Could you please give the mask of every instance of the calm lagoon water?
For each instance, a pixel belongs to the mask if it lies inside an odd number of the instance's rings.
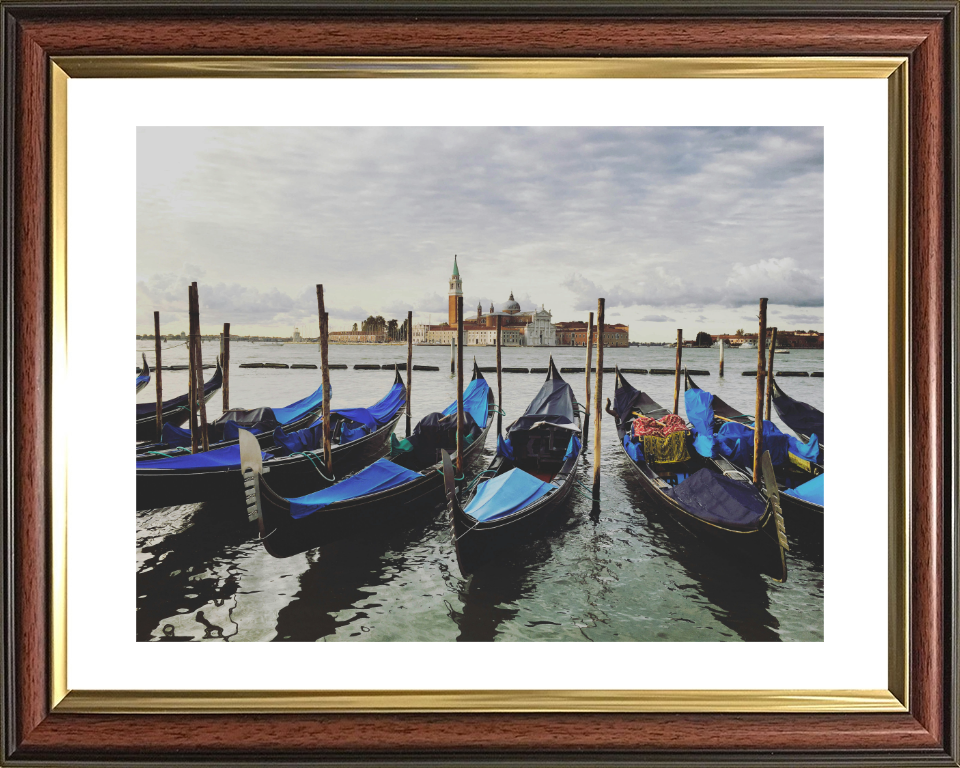
[[[517,550],[490,571],[467,581],[459,575],[445,510],[440,507],[415,528],[355,542],[342,542],[286,559],[273,559],[258,542],[255,523],[230,522],[201,504],[137,512],[137,639],[141,641],[493,641],[823,641],[823,549],[805,549],[792,538],[785,585],[751,573],[680,529],[647,500],[618,446],[612,417],[605,415],[602,428],[601,505],[596,515],[588,497],[574,494],[544,540]],[[232,407],[284,406],[319,387],[320,370],[238,369],[241,362],[320,363],[316,345],[231,344],[231,403]],[[332,407],[368,406],[383,397],[393,381],[392,371],[353,371],[353,364],[405,362],[405,346],[331,346],[330,363],[346,363],[351,369],[331,371]],[[753,407],[756,380],[740,372],[756,369],[756,351],[725,350],[726,378],[717,377],[719,350],[683,350],[687,367],[711,371],[697,383],[748,413]],[[449,348],[414,347],[414,364],[440,365],[441,372],[413,372],[413,422],[455,400],[455,379],[449,375]],[[585,366],[585,349],[504,348],[503,366],[545,367],[551,353],[559,366]],[[503,374],[504,426],[520,415],[543,382],[543,374]],[[604,366],[673,368],[675,350],[661,348],[605,349]],[[672,404],[673,376],[627,374],[629,381],[666,407]],[[780,383],[790,395],[823,409],[823,378],[784,378]],[[823,371],[823,352],[811,350],[776,356],[777,370]],[[165,399],[186,390],[187,371],[163,371]],[[466,347],[465,362],[475,356],[480,366],[495,365],[495,349]],[[163,364],[186,364],[186,346],[164,345]],[[583,402],[584,373],[564,375]],[[481,466],[496,452],[495,428],[488,437]],[[143,350],[153,366],[153,341],[137,343],[137,366]],[[153,382],[137,396],[138,403],[155,401]],[[213,362],[219,344],[204,343],[204,361]],[[604,397],[612,396],[614,374],[604,376]],[[589,450],[581,479],[591,478],[593,457]],[[215,415],[221,411],[220,393],[207,404]],[[495,374],[484,374],[495,389]]]

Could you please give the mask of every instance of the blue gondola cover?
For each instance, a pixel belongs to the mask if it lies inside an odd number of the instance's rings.
[[[765,506],[752,486],[731,479],[709,469],[702,468],[674,487],[664,492],[675,499],[691,514],[707,522],[743,531],[756,530],[758,524],[764,516]]]
[[[572,457],[575,457],[579,455],[581,448],[581,442],[577,436],[573,435],[570,440],[565,454],[563,460],[565,462]]]
[[[406,388],[402,383],[396,382],[386,396],[376,404],[367,409],[376,422],[377,426],[383,426],[391,420],[398,410],[406,402]]]
[[[161,442],[166,445],[177,447],[190,447],[191,443],[190,430],[174,426],[168,423],[164,423],[162,428],[161,437]]]
[[[783,491],[783,493],[823,506],[824,504],[824,474],[820,474],[807,482],[795,488]]]
[[[515,457],[513,447],[509,437],[505,438],[501,435],[498,435],[498,440],[497,455],[508,459],[512,461]]]
[[[645,461],[645,459],[642,448],[642,444],[633,441],[629,433],[624,435],[623,442],[624,448],[629,457],[636,462]]]
[[[333,503],[357,498],[393,488],[414,479],[421,478],[420,474],[385,459],[381,459],[357,473],[329,487],[302,497],[290,499],[291,516],[296,519],[302,518],[316,512]]]
[[[481,483],[475,495],[464,511],[477,521],[484,522],[504,517],[524,508],[554,489],[554,486],[535,477],[518,468],[514,468],[493,479]]]
[[[273,408],[273,414],[279,424],[288,424],[303,417],[308,413],[322,406],[323,396],[323,388],[322,385],[316,391],[304,398],[285,407]]]
[[[713,394],[697,388],[686,390],[684,397],[686,414],[696,434],[693,443],[695,448],[700,455],[709,458],[716,456],[716,448],[713,430],[714,412],[712,406]]]
[[[464,410],[472,416],[476,424],[482,429],[486,427],[488,415],[488,398],[489,386],[485,380],[480,377],[471,381],[465,390],[463,396]],[[445,417],[457,413],[457,405],[455,401],[442,412]]]
[[[137,469],[167,469],[240,468],[240,449],[238,445],[234,445],[205,452],[165,458],[152,458],[137,462]],[[264,461],[274,458],[272,453],[262,452],[262,457]]]
[[[137,382],[137,387],[139,391],[141,384],[147,384],[150,380],[150,373],[141,373],[143,374],[138,374],[136,378]]]

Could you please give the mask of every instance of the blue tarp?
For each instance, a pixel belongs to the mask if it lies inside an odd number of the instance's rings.
[[[702,468],[674,487],[669,488],[665,493],[675,499],[691,514],[705,521],[738,530],[755,530],[765,511],[765,505],[752,485],[733,480],[707,468]]]
[[[403,383],[396,382],[386,396],[377,403],[369,408],[368,410],[375,420],[378,426],[382,426],[389,422],[397,412],[400,407],[405,404],[406,398],[406,389]]]
[[[824,504],[824,474],[820,474],[811,480],[795,488],[783,491],[783,493],[823,506]]]
[[[806,444],[792,435],[788,436],[790,445],[789,452],[802,459],[819,463],[820,449],[818,436],[814,433]]]
[[[628,456],[636,462],[645,461],[642,446],[639,442],[633,442],[630,433],[624,435],[623,444]]]
[[[141,384],[147,384],[150,380],[150,373],[137,374],[137,387],[139,391]]]
[[[166,445],[177,447],[190,447],[191,443],[190,433],[189,429],[177,427],[165,422],[162,427],[161,442]]]
[[[505,439],[502,435],[498,435],[498,440],[497,455],[504,457],[510,460],[514,460],[515,458],[513,447],[509,437]]]
[[[463,396],[464,410],[471,415],[478,426],[482,429],[486,427],[488,415],[488,398],[489,386],[485,380],[480,377],[471,381],[465,390]],[[442,412],[445,417],[457,413],[457,405],[455,401]]]
[[[554,486],[535,477],[518,468],[514,468],[495,478],[484,482],[479,485],[477,492],[464,511],[477,521],[482,522],[504,517],[524,508],[554,489]]]
[[[568,445],[568,448],[564,456],[564,462],[566,462],[569,458],[578,456],[581,449],[581,443],[578,437],[575,435],[572,436]]]
[[[136,462],[137,469],[189,469],[212,468],[239,469],[240,465],[240,447],[235,445],[200,453],[166,458],[153,458]],[[263,461],[273,458],[273,454],[262,452]]]
[[[385,459],[381,459],[357,473],[329,487],[302,497],[290,499],[291,516],[297,519],[307,516],[331,504],[341,501],[357,498],[393,488],[411,480],[421,478],[420,474]]]
[[[316,391],[304,398],[285,407],[271,409],[277,421],[281,424],[288,424],[303,417],[308,413],[322,407],[323,395],[323,390],[322,385]]]
[[[753,427],[734,422],[725,422],[717,434],[717,442],[720,452],[729,458],[731,462],[740,466],[753,466],[755,432]],[[771,421],[764,421],[762,445],[764,451],[769,451],[773,466],[780,466],[788,461],[787,453],[790,449],[790,438],[782,432]]]
[[[696,434],[693,443],[695,448],[700,455],[709,458],[715,456],[715,445],[713,429],[714,414],[712,406],[713,394],[698,388],[686,390],[684,397],[686,414]]]

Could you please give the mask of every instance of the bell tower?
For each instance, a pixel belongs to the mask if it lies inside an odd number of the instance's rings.
[[[458,268],[456,254],[455,256],[453,271],[449,283],[449,295],[448,299],[449,307],[449,317],[448,322],[451,327],[457,326],[457,297],[462,296],[462,283]]]

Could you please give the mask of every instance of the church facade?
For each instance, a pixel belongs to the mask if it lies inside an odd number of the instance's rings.
[[[509,298],[498,313],[491,303],[488,313],[484,313],[482,305],[478,304],[475,315],[464,313],[463,334],[464,345],[495,345],[497,318],[501,324],[501,345],[506,346],[554,346],[556,342],[556,328],[552,321],[552,314],[542,306],[538,309],[523,311],[511,292]],[[455,255],[453,271],[449,281],[448,298],[448,322],[438,325],[414,325],[414,343],[447,345],[456,337],[457,323],[456,307],[458,298],[463,296],[462,280]]]

